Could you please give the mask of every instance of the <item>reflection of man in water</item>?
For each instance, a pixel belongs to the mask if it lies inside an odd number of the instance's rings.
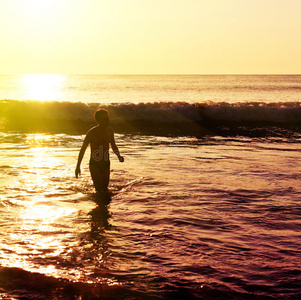
[[[77,165],[75,172],[76,179],[81,172],[80,165],[82,160],[86,149],[89,144],[91,149],[91,154],[89,166],[91,175],[95,188],[97,192],[102,192],[107,191],[108,186],[109,182],[110,172],[109,145],[110,143],[112,149],[117,156],[120,162],[124,162],[124,158],[120,154],[117,146],[115,142],[113,129],[109,125],[109,115],[107,110],[103,109],[100,109],[95,112],[95,118],[98,124],[98,125],[89,130],[85,138],[82,146],[79,153]]]

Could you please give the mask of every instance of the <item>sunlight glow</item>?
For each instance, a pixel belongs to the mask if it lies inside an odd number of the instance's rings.
[[[53,19],[55,20],[63,8],[62,5],[65,2],[61,0],[21,0],[16,3],[18,8],[22,10],[23,20],[26,20],[28,24],[34,25],[37,22],[41,22],[45,24]]]
[[[48,205],[41,205],[43,204],[37,205],[37,204],[29,207],[23,212],[22,217],[24,223],[21,229],[32,230],[34,226],[34,228],[40,231],[50,231],[56,228],[54,226],[57,219],[68,216],[76,211],[76,209],[68,208],[64,208],[56,207]],[[49,242],[54,243],[56,245],[58,241],[52,241],[52,237],[50,240],[46,235],[44,244],[49,244]]]
[[[56,277],[60,277],[62,276],[70,279],[69,271],[67,272],[58,270],[54,265],[37,266],[31,262],[30,258],[32,254],[39,255],[42,257],[53,257],[58,256],[65,251],[65,247],[62,242],[62,238],[66,238],[67,235],[56,235],[57,228],[56,225],[61,218],[65,218],[76,212],[76,208],[52,206],[47,204],[42,204],[39,199],[27,205],[20,215],[22,223],[17,232],[10,234],[10,241],[22,241],[22,244],[14,243],[9,252],[0,249],[1,265],[8,267],[13,267],[17,266],[25,270],[42,273]],[[81,274],[76,274],[71,277],[76,279]],[[30,246],[28,247],[23,247],[23,242]],[[44,250],[48,248],[48,252]]]
[[[47,168],[54,168],[59,162],[59,160],[53,157],[49,157],[47,153],[47,152],[51,151],[49,148],[45,147],[41,147],[37,145],[33,146],[28,152],[28,166],[30,166],[33,168],[35,168],[38,164],[41,168],[43,166]],[[32,161],[30,160],[32,157]]]
[[[48,146],[52,145],[51,142],[53,142],[51,135],[39,134],[29,134],[26,139],[26,143],[31,146],[35,147]],[[41,148],[41,152],[43,152],[42,150]]]
[[[60,1],[46,0],[42,0],[44,1],[38,0],[27,0],[22,2],[26,2],[25,3],[24,7],[30,12],[38,14],[39,13],[44,12],[46,13],[53,5],[57,5],[59,2]]]
[[[21,85],[23,89],[26,99],[44,101],[56,100],[57,98],[61,97],[64,84],[66,77],[62,75],[52,74],[30,74],[26,75],[22,75],[21,81]]]

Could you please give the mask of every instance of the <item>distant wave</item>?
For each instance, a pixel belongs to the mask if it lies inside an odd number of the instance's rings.
[[[169,102],[130,104],[132,103],[102,105],[101,103],[95,103],[89,104],[78,102],[50,102],[28,101],[2,100],[0,103],[0,125],[3,130],[15,129],[20,130],[55,130],[68,131],[74,129],[84,128],[84,130],[94,124],[94,112],[101,107],[109,110],[111,123],[120,130],[136,131],[138,132],[146,128],[164,128],[164,126],[181,130],[181,125],[185,124],[186,131],[191,126],[197,128],[192,125],[212,126],[241,126],[276,125],[280,127],[285,127],[292,125],[300,127],[301,123],[301,102],[287,102],[267,103],[259,102],[237,103],[221,103],[211,102],[197,103],[193,104],[184,102]]]

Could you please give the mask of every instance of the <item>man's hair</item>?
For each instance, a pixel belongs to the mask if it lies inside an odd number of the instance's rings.
[[[109,112],[107,110],[103,109],[98,109],[95,113],[95,119],[98,123],[102,120],[104,119],[108,119],[109,117]]]

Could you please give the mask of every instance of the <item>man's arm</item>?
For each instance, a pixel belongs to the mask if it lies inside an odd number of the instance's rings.
[[[120,162],[124,162],[124,158],[121,156],[118,148],[115,141],[113,129],[111,129],[110,132],[110,139],[111,147],[114,153],[115,153],[118,158]]]
[[[76,178],[78,178],[78,176],[81,172],[80,167],[82,160],[88,145],[89,145],[89,139],[88,134],[87,134],[84,140],[81,148],[79,153],[78,160],[76,168],[75,173]]]

